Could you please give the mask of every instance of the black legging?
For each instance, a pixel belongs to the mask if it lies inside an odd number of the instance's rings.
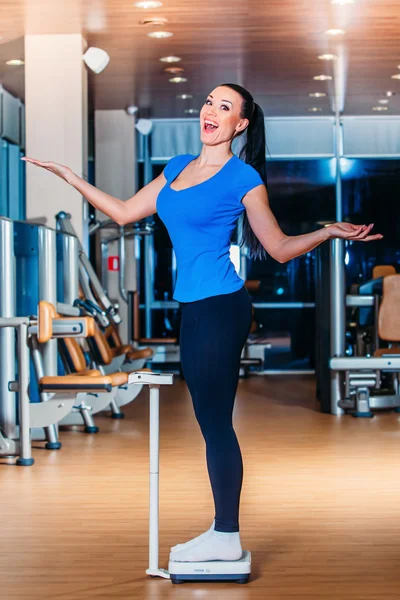
[[[242,288],[236,292],[215,296],[192,302],[181,303],[182,315],[180,335],[180,346],[182,369],[193,401],[194,411],[206,443],[207,464],[215,505],[215,530],[223,532],[239,532],[239,506],[243,475],[242,457],[232,422],[232,415],[239,376],[241,352],[250,330],[252,318],[251,300],[246,288]]]

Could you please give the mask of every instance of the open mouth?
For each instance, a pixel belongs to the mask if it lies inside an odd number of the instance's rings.
[[[218,127],[218,124],[215,123],[209,120],[205,120],[204,123],[203,130],[207,133],[211,133],[215,131]]]

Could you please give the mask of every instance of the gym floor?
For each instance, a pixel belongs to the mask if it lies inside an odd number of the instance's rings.
[[[253,570],[250,584],[186,584],[174,586],[167,580],[150,578],[145,574],[148,558],[148,393],[145,388],[135,402],[127,407],[125,421],[96,418],[101,432],[92,436],[71,430],[61,432],[62,451],[48,452],[35,443],[33,468],[16,468],[11,461],[0,460],[0,490],[1,502],[0,597],[5,600],[178,599],[246,600],[251,599],[286,600],[293,599],[366,600],[399,599],[400,589],[400,416],[390,411],[372,419],[336,418],[319,412],[313,378],[252,377],[239,383],[235,416],[235,424],[244,457],[245,476],[241,508],[242,545],[252,552]],[[161,389],[160,531],[160,566],[167,568],[169,547],[194,537],[209,527],[213,517],[212,499],[206,472],[204,446],[193,412],[185,382],[176,377],[175,386]]]

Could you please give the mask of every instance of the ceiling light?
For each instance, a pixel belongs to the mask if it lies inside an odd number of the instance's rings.
[[[180,57],[174,56],[167,56],[159,59],[162,62],[171,63],[180,62],[182,59]]]
[[[140,1],[135,3],[134,5],[135,7],[144,9],[157,8],[161,7],[164,4],[160,1],[156,0],[143,0],[145,1]]]
[[[313,79],[316,80],[323,81],[328,80],[332,80],[332,76],[326,75],[317,75],[319,76],[314,76]]]
[[[394,79],[400,79],[400,74],[394,74],[396,75],[392,75],[391,78]]]
[[[307,109],[310,112],[322,112],[322,108],[314,107],[312,107]]]
[[[10,66],[19,66],[24,65],[24,61],[23,61],[19,59],[14,59],[6,61],[6,64]]]
[[[142,19],[139,23],[142,25],[149,26],[162,26],[168,23],[168,19],[163,17],[150,17]]]
[[[337,58],[337,56],[333,54],[323,54],[318,56],[318,59],[322,60],[326,60],[329,61],[333,60]]]
[[[380,104],[388,104],[389,102],[389,100],[387,99],[382,99],[378,101]]]
[[[331,0],[332,5],[333,4],[342,5],[350,4],[354,4],[355,0]]]
[[[179,99],[189,99],[193,98],[193,96],[189,94],[182,94],[175,96]]]
[[[372,110],[377,111],[387,111],[388,109],[388,107],[384,106],[374,106],[372,109]]]
[[[345,32],[344,30],[338,29],[330,29],[326,31],[325,30],[325,34],[335,36],[339,35],[343,35]]]
[[[180,67],[168,67],[164,69],[164,72],[166,72],[174,74],[180,73],[184,72],[184,68]]]
[[[104,70],[109,62],[110,58],[108,54],[103,50],[99,48],[94,47],[90,47],[83,56],[83,59],[86,64],[94,73],[98,74]]]
[[[318,98],[323,97],[327,96],[326,95],[325,93],[321,93],[317,92],[319,93],[310,93],[309,96],[312,97]]]
[[[175,78],[170,78],[169,81],[173,83],[180,83],[187,82],[187,79],[183,77],[173,77]]]
[[[186,109],[185,108],[184,113],[189,114],[198,114],[199,112],[199,110],[194,108],[188,108],[190,109]]]
[[[396,94],[392,91],[386,91],[385,94],[387,97],[391,97],[395,95]]]
[[[156,31],[154,32],[149,32],[147,35],[152,38],[156,38],[159,39],[171,37],[173,36],[173,33],[172,32],[164,31]]]

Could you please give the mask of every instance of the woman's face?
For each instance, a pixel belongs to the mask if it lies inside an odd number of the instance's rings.
[[[216,145],[224,142],[231,141],[236,134],[244,130],[248,124],[248,120],[240,117],[241,108],[243,100],[241,95],[237,92],[228,87],[223,86],[219,86],[208,95],[200,113],[201,142],[207,145]]]

